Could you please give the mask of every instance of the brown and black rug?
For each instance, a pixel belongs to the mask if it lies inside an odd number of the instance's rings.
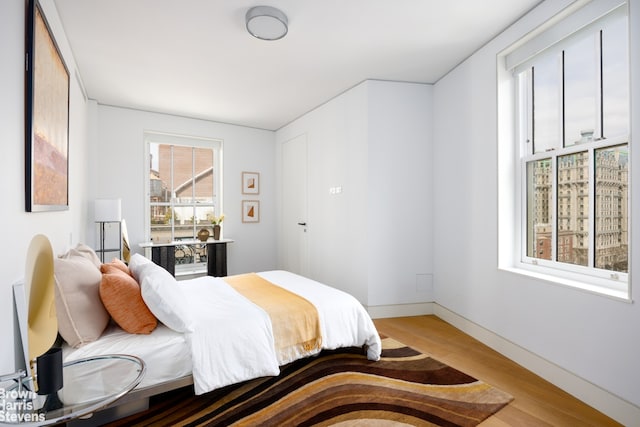
[[[280,376],[263,378],[228,387],[195,397],[191,386],[153,397],[149,410],[111,424],[113,426],[225,426],[234,424],[244,426],[309,426],[350,425],[474,426],[498,411],[512,400],[512,396],[410,348],[390,338],[383,338],[383,351],[381,360],[377,362],[368,361],[360,349],[353,348],[322,352],[319,356],[298,361],[282,368]]]

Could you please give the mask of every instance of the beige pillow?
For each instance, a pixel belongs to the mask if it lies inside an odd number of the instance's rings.
[[[102,264],[100,259],[94,250],[85,244],[80,243],[71,251],[77,251],[73,253],[83,256],[91,261],[95,266],[99,268]]]
[[[59,333],[72,347],[78,347],[98,339],[108,324],[110,317],[100,298],[99,289],[102,278],[100,270],[92,260],[76,249],[72,249],[54,260],[55,291],[56,305]]]

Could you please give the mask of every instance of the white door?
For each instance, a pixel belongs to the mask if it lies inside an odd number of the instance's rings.
[[[307,136],[303,134],[284,143],[282,148],[283,208],[283,235],[284,239],[282,243],[283,269],[308,277],[308,260],[307,237],[308,233],[307,212]]]

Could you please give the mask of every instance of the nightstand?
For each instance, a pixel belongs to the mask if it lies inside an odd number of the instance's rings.
[[[86,358],[63,363],[63,387],[58,393],[62,406],[61,408],[47,411],[42,410],[46,398],[26,390],[18,393],[16,384],[0,384],[0,425],[41,426],[52,425],[80,418],[90,418],[93,413],[109,405],[124,396],[138,385],[144,376],[146,369],[144,361],[136,356],[113,354]]]

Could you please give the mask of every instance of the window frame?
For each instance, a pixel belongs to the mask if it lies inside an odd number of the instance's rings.
[[[610,148],[622,145],[629,145],[628,138],[619,136],[614,138],[594,142],[587,145],[575,145],[559,151],[537,153],[530,156],[521,156],[519,160],[520,166],[520,190],[516,197],[521,205],[521,216],[518,230],[521,234],[520,259],[522,264],[556,269],[560,271],[566,270],[572,273],[576,273],[603,279],[609,279],[622,282],[628,282],[629,273],[618,272],[596,268],[595,263],[595,234],[595,152],[600,149]],[[589,233],[588,266],[581,266],[557,261],[557,236],[558,230],[557,197],[557,162],[560,157],[583,152],[588,152],[589,173],[588,177],[589,185],[589,202],[588,206],[589,218]],[[554,213],[551,224],[552,230],[551,260],[548,260],[527,256],[527,217],[528,213],[527,206],[527,177],[526,164],[530,162],[545,159],[550,159],[552,181],[551,185],[554,195],[550,209]],[[627,207],[628,217],[630,217],[630,205],[628,202]]]
[[[628,23],[629,16],[626,1],[614,9],[610,9],[596,20],[572,32],[567,32],[553,43],[548,42],[549,34],[538,35],[537,38],[547,39],[547,49],[538,51],[519,64],[513,66],[513,59],[508,57],[514,50],[504,55],[498,64],[504,67],[511,82],[508,98],[513,109],[511,113],[512,126],[515,148],[514,166],[512,170],[515,178],[513,211],[515,215],[513,223],[513,254],[511,267],[502,264],[502,268],[559,284],[578,288],[599,294],[630,301],[631,297],[630,276],[631,272],[618,272],[595,267],[595,254],[598,236],[596,234],[596,151],[603,148],[611,148],[625,144],[631,159],[631,121],[629,105],[629,127],[628,134],[580,144],[566,145],[564,141],[565,128],[562,122],[560,131],[563,136],[560,142],[561,148],[534,154],[532,101],[523,105],[529,105],[528,109],[522,109],[523,97],[531,97],[522,86],[518,74],[529,67],[537,59],[545,55],[557,54],[573,41],[610,19],[614,19],[623,14]],[[558,157],[586,151],[588,155],[589,172],[588,195],[589,244],[588,253],[588,267],[557,261],[560,240],[558,238],[559,225],[558,208]],[[527,204],[527,163],[542,159],[551,159],[552,218],[551,260],[529,257],[527,250],[528,213]],[[627,173],[627,207],[628,258],[631,262],[631,202],[631,174]],[[602,126],[602,92],[599,93],[598,126]],[[602,74],[597,75],[602,85]],[[550,33],[558,34],[557,28]],[[629,64],[626,72],[630,74]],[[593,6],[601,6],[594,2]]]
[[[162,144],[183,147],[213,149],[213,203],[200,204],[193,198],[190,203],[177,203],[174,196],[168,203],[153,204],[156,206],[168,206],[173,212],[175,207],[187,206],[200,207],[212,206],[215,217],[221,215],[223,211],[222,202],[223,184],[222,179],[223,175],[222,170],[223,140],[205,137],[189,136],[153,131],[144,131],[145,167],[144,186],[145,190],[144,203],[144,235],[145,241],[151,241],[151,208],[152,204],[150,200],[151,194],[151,144]],[[206,262],[198,262],[194,262],[186,264],[176,264],[175,269],[176,276],[206,272],[207,266]],[[175,222],[171,220],[171,237],[175,242]],[[175,251],[183,250],[182,245],[176,245]],[[194,234],[198,233],[196,227],[194,223]]]

